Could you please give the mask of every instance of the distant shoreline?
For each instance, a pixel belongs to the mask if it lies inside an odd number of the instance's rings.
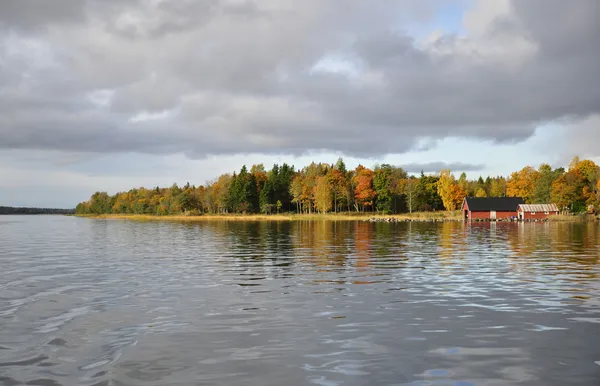
[[[120,214],[84,215],[77,215],[75,216],[85,218],[106,219],[140,220],[157,221],[186,221],[190,222],[211,221],[301,221],[316,220],[339,221],[369,221],[376,220],[383,221],[387,220],[394,221],[429,221],[433,222],[452,221],[461,221],[462,218],[459,211],[450,212],[446,211],[439,211],[435,212],[418,212],[410,214],[401,214],[389,215],[373,213],[339,213],[335,214],[331,213],[325,214],[282,214],[264,215],[252,214],[248,215],[234,214],[213,215],[209,214],[205,215],[168,215],[164,216],[152,215]]]
[[[265,215],[253,214],[245,215],[241,214],[203,215],[167,215],[161,216],[157,215],[123,214],[103,214],[99,215],[83,214],[74,214],[75,217],[97,219],[148,221],[168,221],[191,222],[220,221],[282,222],[291,221],[357,221],[380,222],[463,222],[460,211],[437,211],[435,212],[423,212],[389,215],[373,213],[301,214],[281,214]],[[595,221],[595,217],[558,215],[539,222],[572,222]],[[490,222],[481,220],[471,222]]]
[[[69,215],[75,213],[75,209],[53,208],[31,207],[18,207],[4,206],[0,206],[0,215]]]

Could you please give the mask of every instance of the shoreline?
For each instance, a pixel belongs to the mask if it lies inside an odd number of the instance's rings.
[[[168,215],[164,216],[132,214],[104,214],[100,215],[80,214],[70,215],[82,218],[116,220],[151,221],[205,222],[210,221],[235,221],[268,222],[315,221],[354,221],[395,223],[400,222],[460,222],[464,221],[459,211],[440,211],[436,212],[422,212],[388,215],[374,213],[300,214],[284,214],[262,215],[257,214],[245,215],[240,214],[204,215]],[[478,219],[468,222],[575,222],[598,221],[594,218],[589,218],[585,216],[569,216],[560,215],[541,220],[529,220],[521,221]]]
[[[389,222],[415,221],[420,222],[452,222],[463,221],[459,212],[418,212],[411,214],[402,214],[388,215],[372,213],[304,214],[284,214],[262,215],[257,214],[247,215],[236,214],[218,215],[168,215],[164,216],[152,215],[126,214],[118,214],[86,215],[77,214],[74,216],[82,218],[124,220],[153,221],[174,221],[191,222],[214,221],[270,221],[274,222],[283,221],[356,221]]]

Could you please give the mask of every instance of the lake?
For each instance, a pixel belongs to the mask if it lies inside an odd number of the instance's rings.
[[[600,385],[600,226],[595,223],[383,223],[319,221],[311,222],[143,222],[52,216],[0,216],[0,385],[97,385],[327,385]]]

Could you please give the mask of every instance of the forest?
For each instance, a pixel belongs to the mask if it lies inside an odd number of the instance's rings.
[[[68,214],[73,214],[75,210],[71,209],[43,208],[21,207],[16,207],[0,206],[0,215],[20,215],[27,214],[25,215],[44,214],[59,214],[63,215]]]
[[[249,169],[244,165],[238,172],[224,174],[203,185],[193,185],[147,188],[140,187],[110,195],[106,192],[95,192],[88,201],[77,204],[76,213],[84,215],[117,214],[174,215],[231,214],[320,213],[361,212],[375,212],[386,214],[460,209],[464,197],[521,197],[528,203],[556,203],[562,211],[573,213],[597,210],[600,205],[600,167],[590,160],[581,160],[576,156],[567,168],[553,168],[545,163],[536,168],[528,166],[505,177],[499,176],[469,180],[464,172],[457,178],[448,170],[441,170],[438,174],[430,175],[421,172],[420,176],[412,176],[400,167],[385,164],[377,165],[370,169],[361,165],[349,171],[341,157],[335,164],[313,163],[298,170],[287,164],[275,165],[268,172],[262,164],[254,165]]]

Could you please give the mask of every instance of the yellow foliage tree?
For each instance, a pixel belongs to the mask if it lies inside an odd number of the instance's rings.
[[[332,208],[332,200],[333,196],[332,188],[328,179],[326,176],[321,176],[317,178],[314,195],[315,199],[315,206],[318,211],[322,213],[328,213]]]
[[[475,196],[479,198],[482,198],[487,197],[487,194],[483,188],[479,188],[476,193]]]
[[[444,206],[447,210],[452,211],[457,209],[466,195],[465,191],[457,182],[449,169],[444,169],[440,171],[440,177],[437,183],[437,188],[438,194],[441,198]]]
[[[578,172],[570,171],[568,173],[564,174],[555,180],[552,184],[551,200],[558,205],[561,210],[569,207],[573,202],[577,200],[577,192],[580,184],[579,181],[581,178]]]
[[[580,160],[579,157],[575,157],[571,162],[569,166],[569,171],[565,174],[570,177],[571,177],[569,183],[575,190],[574,194],[572,194],[572,202],[579,202],[579,209],[584,203],[588,210],[593,210],[594,206],[600,204],[600,193],[597,185],[600,184],[600,167],[590,160]]]
[[[574,164],[574,170],[578,170],[584,178],[590,181],[595,181],[598,177],[598,167],[593,161],[589,160],[578,161],[578,162]]]
[[[532,203],[534,196],[536,183],[540,176],[539,172],[531,166],[527,166],[519,171],[512,173],[506,184],[506,193],[508,197],[520,197],[524,199],[526,203]]]
[[[506,181],[503,177],[499,177],[492,180],[490,188],[490,197],[504,197],[506,193]]]

